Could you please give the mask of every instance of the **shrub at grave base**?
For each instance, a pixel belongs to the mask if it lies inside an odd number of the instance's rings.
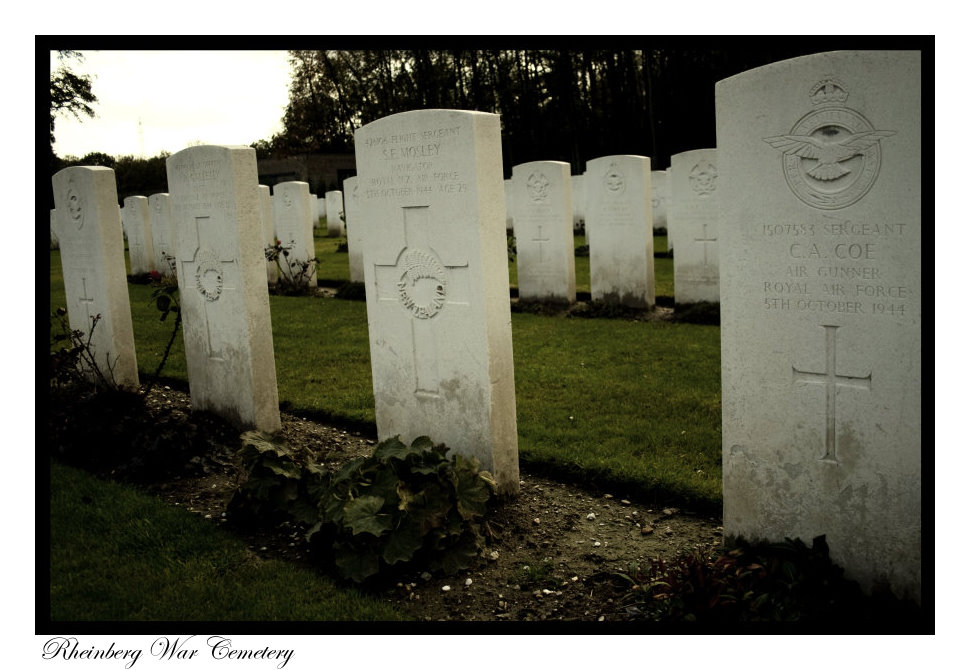
[[[277,439],[253,431],[244,434],[240,453],[249,477],[234,495],[226,511],[234,521],[264,525],[290,521],[313,527],[306,533],[315,557],[333,567],[343,577],[359,583],[379,574],[407,566],[453,574],[477,565],[485,542],[485,515],[488,502],[495,496],[496,485],[490,473],[479,469],[478,460],[457,454],[446,458],[447,447],[420,436],[409,447],[394,437],[379,444],[372,456],[351,461],[332,476],[310,462],[310,452],[299,451]]]
[[[315,286],[311,284],[311,279],[315,278],[316,269],[319,259],[315,257],[306,259],[290,257],[295,245],[284,246],[280,240],[276,239],[274,244],[265,247],[264,252],[267,261],[275,263],[277,268],[277,283],[273,288],[277,294],[293,296],[312,294]]]
[[[50,341],[49,373],[51,389],[60,389],[73,385],[83,385],[92,382],[100,389],[113,390],[121,390],[115,379],[111,359],[106,355],[104,365],[100,363],[92,344],[94,333],[102,317],[100,313],[93,316],[87,333],[69,327],[66,308],[60,307],[50,314]]]
[[[279,439],[256,431],[249,431],[242,435],[242,445],[239,455],[248,474],[246,482],[237,489],[227,508],[227,515],[235,521],[260,525],[292,520],[309,525],[317,522],[319,517],[317,506],[326,484],[325,471],[309,462],[310,454],[305,450],[298,450]]]
[[[229,462],[231,455],[228,446],[237,433],[224,421],[209,412],[194,412],[187,418],[185,413],[174,408],[153,416],[146,405],[145,395],[121,390],[96,391],[93,387],[78,384],[50,391],[51,407],[48,428],[48,442],[52,453],[65,462],[97,474],[108,473],[119,480],[146,483],[154,482],[181,476],[202,476]]]
[[[332,546],[332,560],[340,575],[359,583],[391,566],[417,561],[428,569],[453,574],[477,564],[484,545],[483,519],[487,504],[497,489],[490,472],[480,470],[476,459],[454,454],[450,460],[446,458],[447,446],[434,444],[428,437],[419,437],[408,447],[396,437],[380,443],[372,457],[351,461],[335,474],[321,502],[322,521],[308,534],[312,543],[319,547]]]

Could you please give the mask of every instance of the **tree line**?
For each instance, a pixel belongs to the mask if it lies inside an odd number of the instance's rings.
[[[668,49],[402,50],[290,50],[291,83],[282,132],[256,146],[266,156],[353,151],[353,131],[367,123],[398,112],[427,108],[475,110],[500,114],[506,177],[513,165],[535,160],[558,160],[570,163],[573,173],[581,173],[588,159],[610,154],[637,154],[651,157],[654,170],[667,168],[672,153],[714,146],[714,82],[760,65],[818,51],[805,41],[795,45],[777,45],[714,50]]]

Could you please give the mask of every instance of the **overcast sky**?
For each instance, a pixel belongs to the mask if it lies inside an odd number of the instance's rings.
[[[99,100],[93,106],[97,117],[76,119],[71,115],[59,115],[55,122],[55,152],[62,157],[73,155],[79,157],[95,151],[115,156],[130,155],[150,158],[164,151],[174,153],[193,143],[248,145],[282,130],[282,117],[287,103],[290,74],[286,51],[82,51],[84,60],[68,59],[65,63],[77,74],[91,75],[92,90]],[[56,52],[51,52],[51,71],[59,67]]]

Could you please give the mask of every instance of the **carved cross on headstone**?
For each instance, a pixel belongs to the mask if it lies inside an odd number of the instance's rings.
[[[695,238],[694,241],[700,242],[702,245],[704,255],[704,259],[703,263],[705,266],[709,265],[708,252],[708,243],[713,243],[717,241],[717,237],[711,237],[707,230],[708,223],[703,223],[703,236],[699,238]]]
[[[468,264],[466,259],[441,259],[434,249],[432,243],[429,206],[401,207],[405,244],[392,263],[374,265],[378,299],[382,302],[397,302],[408,316],[412,330],[415,394],[419,397],[437,397],[439,393],[438,356],[437,339],[440,333],[436,318],[450,304],[466,304],[461,285],[466,279]]]
[[[212,360],[225,360],[223,356],[227,338],[219,334],[229,327],[231,310],[240,308],[235,303],[234,294],[238,286],[238,265],[235,258],[223,248],[225,244],[209,231],[213,229],[208,217],[195,217],[195,230],[196,246],[191,259],[181,259],[181,267],[179,271],[184,287],[189,290],[195,289],[199,294],[202,302],[207,340],[207,356]],[[217,325],[221,320],[225,325]]]
[[[793,383],[817,384],[825,387],[826,393],[826,418],[825,451],[821,460],[838,463],[836,422],[837,398],[838,387],[871,390],[871,373],[864,377],[859,377],[837,374],[836,343],[837,330],[840,326],[824,325],[826,338],[826,368],[824,372],[810,372],[799,370],[793,366]]]

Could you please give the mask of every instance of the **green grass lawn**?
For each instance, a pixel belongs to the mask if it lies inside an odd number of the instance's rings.
[[[183,509],[173,507],[128,487],[100,480],[85,472],[51,461],[50,592],[50,621],[387,621],[402,620],[406,617],[388,604],[285,561],[262,559],[238,538]]]

